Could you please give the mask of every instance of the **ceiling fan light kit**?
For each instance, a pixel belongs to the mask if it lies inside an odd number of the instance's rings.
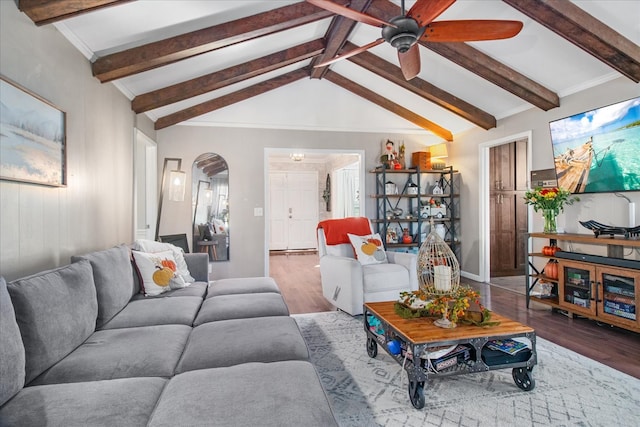
[[[314,5],[352,20],[374,26],[382,27],[382,38],[374,42],[315,65],[317,67],[323,67],[339,60],[348,58],[371,48],[385,41],[397,50],[400,67],[406,80],[410,80],[418,75],[420,71],[420,56],[417,44],[420,40],[432,42],[458,42],[505,39],[517,35],[522,27],[522,23],[518,21],[483,20],[433,21],[456,1],[454,0],[418,0],[405,15],[404,0],[401,3],[401,15],[393,18],[387,22],[366,14],[335,3],[329,0],[305,0]]]

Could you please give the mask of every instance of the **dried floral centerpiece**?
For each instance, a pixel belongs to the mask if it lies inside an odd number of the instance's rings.
[[[447,244],[435,231],[434,222],[432,217],[431,222],[431,231],[420,248],[417,263],[417,271],[420,289],[412,292],[401,292],[399,301],[395,305],[396,313],[405,318],[411,318],[424,316],[439,317],[433,324],[443,328],[454,328],[459,320],[468,319],[471,323],[482,324],[490,318],[489,312],[480,303],[480,295],[469,287],[460,285],[460,271],[459,264],[455,255]],[[475,315],[467,314],[473,302],[479,309]]]

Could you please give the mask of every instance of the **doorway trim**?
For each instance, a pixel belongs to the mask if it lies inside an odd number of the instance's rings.
[[[142,237],[138,235],[140,230],[138,226],[139,221],[138,216],[140,212],[139,206],[142,197],[144,197],[145,211],[146,229],[148,233],[145,238],[153,239],[153,231],[156,227],[157,203],[157,143],[138,128],[134,128],[133,157],[133,222],[133,228],[132,233],[134,240]],[[145,192],[142,195],[138,190],[139,185],[144,185]],[[140,144],[144,145],[144,150],[143,159],[141,156]]]
[[[490,278],[490,206],[489,199],[490,193],[489,189],[490,169],[490,148],[523,139],[527,139],[527,183],[529,183],[529,178],[532,165],[532,130],[520,133],[479,144],[479,163],[478,167],[479,173],[479,239],[480,243],[479,260],[479,282],[488,282]],[[527,229],[531,230],[531,215],[528,215],[527,224]]]
[[[267,208],[270,204],[269,187],[269,175],[270,171],[269,162],[269,158],[274,155],[286,155],[294,153],[311,154],[357,154],[360,158],[360,175],[359,182],[361,199],[360,212],[362,216],[366,216],[365,207],[365,203],[363,203],[362,196],[365,192],[365,150],[351,149],[326,149],[282,148],[264,148],[264,163],[263,188],[264,200],[263,215],[265,235],[264,236],[264,266],[265,276],[269,276],[269,266],[270,220],[270,214]]]

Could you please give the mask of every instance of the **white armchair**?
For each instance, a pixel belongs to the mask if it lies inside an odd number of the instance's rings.
[[[320,259],[320,269],[323,295],[332,304],[338,308],[352,315],[363,314],[363,302],[373,302],[394,300],[398,299],[400,291],[418,290],[417,267],[417,256],[413,254],[386,251],[387,263],[363,265],[355,258],[353,247],[349,241],[347,233],[358,235],[367,235],[373,233],[370,221],[366,218],[346,218],[322,221],[318,225],[318,251]]]

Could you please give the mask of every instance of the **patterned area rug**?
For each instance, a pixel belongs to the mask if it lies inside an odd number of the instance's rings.
[[[441,426],[638,426],[640,418],[640,380],[634,378],[543,339],[537,338],[538,363],[532,373],[536,383],[534,390],[526,392],[516,386],[509,369],[429,379],[424,389],[426,404],[422,410],[415,409],[409,401],[407,375],[397,363],[379,346],[378,356],[373,360],[366,353],[366,339],[361,316],[353,317],[341,312],[294,315],[309,347],[312,361],[318,371],[340,426]]]

